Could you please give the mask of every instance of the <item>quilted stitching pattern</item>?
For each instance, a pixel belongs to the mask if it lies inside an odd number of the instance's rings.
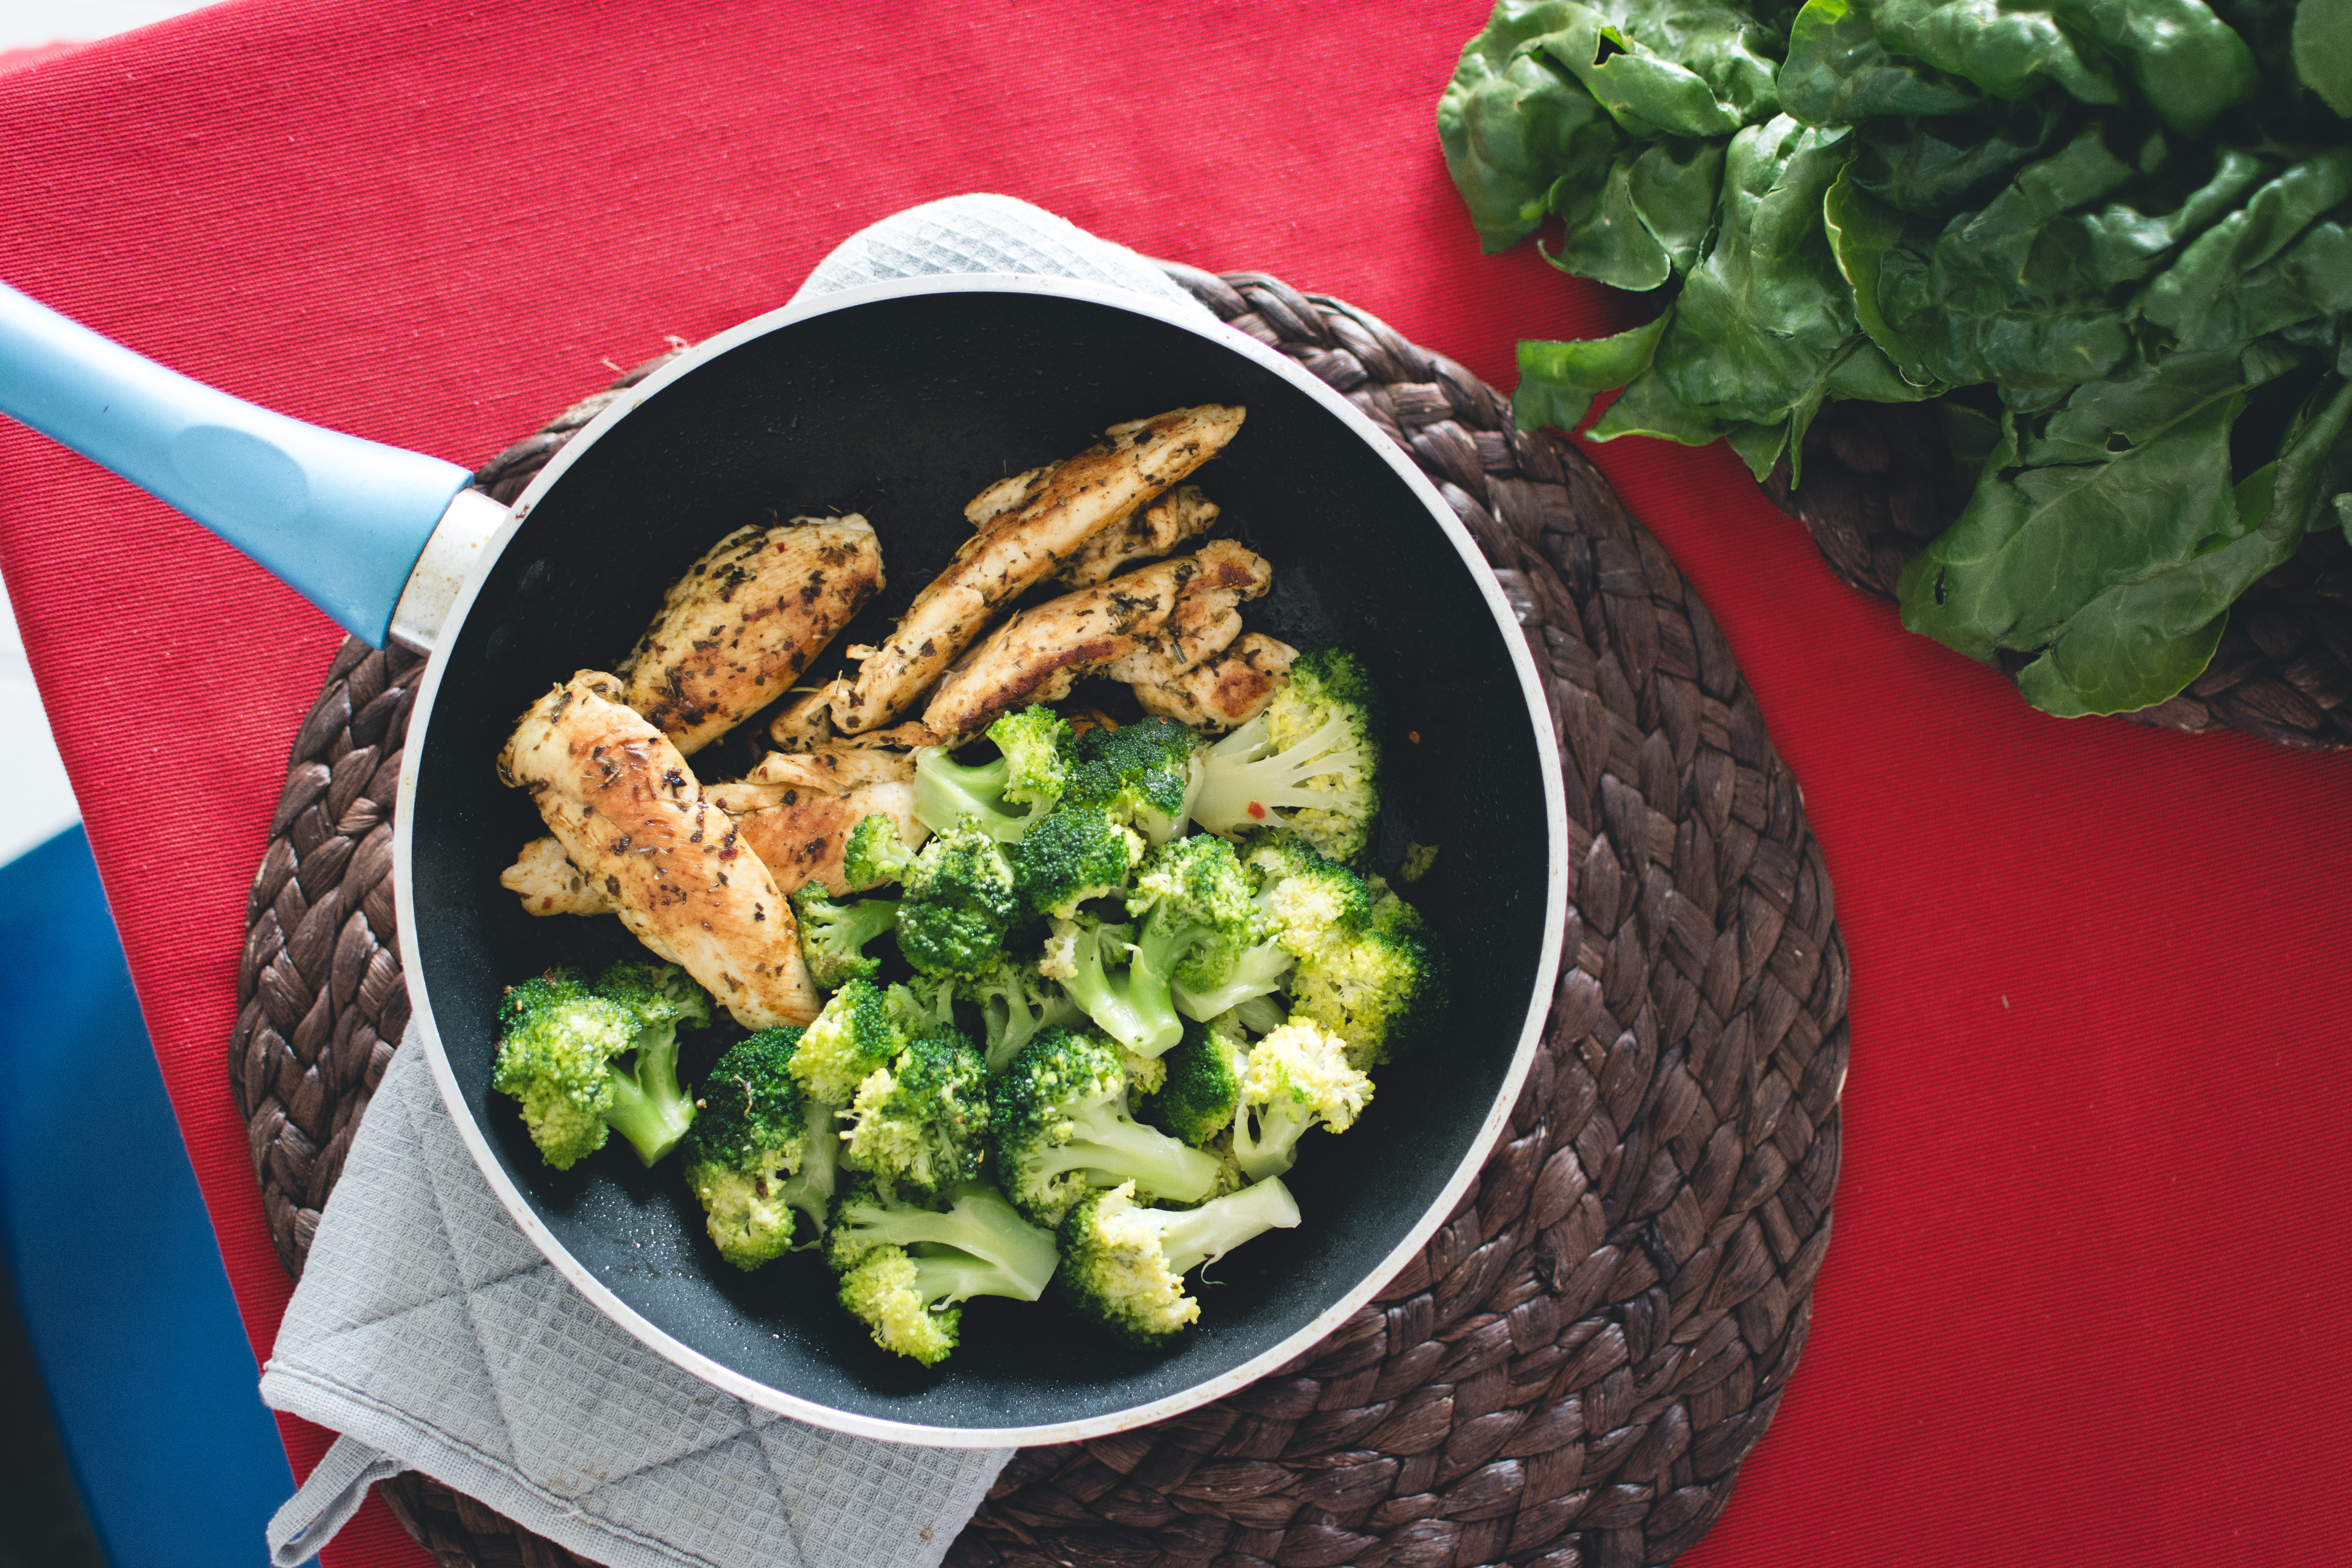
[[[748,1405],[701,1383],[640,1345],[583,1300],[509,1222],[464,1149],[417,1048],[394,1056],[326,1211],[262,1384],[267,1403],[349,1433],[583,1554],[621,1568],[692,1563],[719,1568],[932,1568],[1003,1464],[1007,1452],[919,1449],[822,1432]]]

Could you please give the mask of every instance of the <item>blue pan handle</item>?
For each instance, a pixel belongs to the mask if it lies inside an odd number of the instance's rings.
[[[227,541],[299,592],[343,627],[380,647],[425,546],[470,476],[453,464],[319,427],[257,406],[164,368],[0,284],[0,409],[176,508]]]

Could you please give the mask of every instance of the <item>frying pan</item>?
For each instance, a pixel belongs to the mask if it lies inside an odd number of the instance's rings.
[[[1567,830],[1549,711],[1506,599],[1451,509],[1407,456],[1339,395],[1253,338],[1142,295],[1057,279],[978,274],[903,279],[814,297],[734,328],[668,364],[583,428],[508,510],[468,489],[457,467],[306,426],[182,378],[0,286],[0,406],[212,527],[370,642],[394,637],[432,654],[411,718],[395,825],[399,938],[421,1044],[464,1142],[511,1218],[594,1305],[656,1352],[733,1395],[820,1426],[897,1441],[971,1447],[1073,1441],[1154,1421],[1238,1389],[1317,1342],[1373,1295],[1452,1213],[1499,1134],[1537,1047],[1558,967],[1567,895]],[[832,1300],[832,1279],[813,1255],[790,1255],[748,1276],[719,1260],[672,1164],[648,1172],[611,1152],[559,1173],[541,1163],[510,1104],[488,1090],[501,988],[555,962],[587,967],[639,952],[616,921],[529,918],[496,875],[542,826],[526,798],[497,783],[491,759],[526,705],[576,668],[607,668],[653,615],[666,587],[719,535],[743,523],[856,509],[877,528],[890,584],[833,645],[875,642],[967,535],[961,504],[991,480],[1075,452],[1114,421],[1213,400],[1247,406],[1240,436],[1196,478],[1225,510],[1222,527],[1275,564],[1276,589],[1247,610],[1250,626],[1302,647],[1344,642],[1367,659],[1390,705],[1387,784],[1374,860],[1391,871],[1409,841],[1443,848],[1412,896],[1456,959],[1455,998],[1437,1042],[1381,1073],[1374,1102],[1346,1137],[1311,1139],[1288,1181],[1306,1217],[1213,1265],[1199,1328],[1156,1357],[1092,1340],[1057,1308],[982,1298],[967,1305],[960,1351],[935,1373],[880,1352]]]

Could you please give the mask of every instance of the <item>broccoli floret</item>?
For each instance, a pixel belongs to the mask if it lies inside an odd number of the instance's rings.
[[[879,1247],[843,1278],[837,1296],[844,1308],[868,1326],[875,1342],[885,1350],[913,1359],[927,1367],[935,1365],[954,1351],[960,1328],[961,1309],[947,1302],[963,1275],[950,1258],[927,1271],[901,1247]]]
[[[1293,1020],[1250,1047],[1240,1071],[1238,1112],[1233,1122],[1233,1152],[1243,1173],[1255,1182],[1283,1174],[1296,1163],[1297,1140],[1318,1122],[1333,1132],[1346,1131],[1372,1096],[1371,1079],[1349,1063],[1347,1042],[1310,1022]]]
[[[1108,923],[1083,912],[1075,921],[1055,921],[1040,968],[1041,974],[1058,981],[1085,1014],[1118,1045],[1139,1055],[1157,1057],[1181,1038],[1182,1020],[1175,1012],[1165,967],[1156,970],[1143,959],[1131,925]]]
[[[1200,1317],[1199,1302],[1184,1292],[1182,1275],[1270,1228],[1293,1228],[1301,1218],[1295,1201],[1279,1179],[1270,1178],[1189,1210],[1177,1211],[1137,1206],[1132,1183],[1086,1194],[1070,1208],[1058,1231],[1063,1265],[1057,1276],[1063,1291],[1080,1312],[1130,1344],[1149,1350],[1161,1345]]]
[[[995,1190],[976,1184],[953,1189],[944,1210],[909,1203],[866,1180],[846,1191],[836,1208],[827,1242],[828,1259],[845,1274],[839,1294],[844,1306],[866,1323],[878,1345],[932,1366],[951,1352],[958,1341],[961,1301],[982,1293],[1035,1301],[1053,1274],[1058,1258],[1051,1233],[1027,1225]]]
[[[1119,1044],[1145,1058],[1163,1054],[1182,1037],[1173,986],[1181,979],[1203,988],[1228,984],[1242,955],[1264,942],[1270,927],[1256,907],[1253,882],[1225,841],[1197,835],[1159,846],[1149,854],[1128,900],[1128,910],[1143,917],[1139,927],[1105,924],[1088,916],[1056,922],[1040,972],[1061,982],[1094,1022]],[[1265,967],[1262,954],[1253,967]]]
[[[1366,1071],[1418,1048],[1437,1032],[1450,997],[1450,966],[1442,950],[1423,937],[1402,930],[1370,930],[1329,942],[1312,958],[1303,959],[1291,977],[1292,1019],[1311,1021],[1346,1040],[1349,1062]]]
[[[1276,940],[1271,939],[1243,948],[1221,942],[1197,947],[1180,969],[1171,984],[1171,996],[1178,1012],[1198,1020],[1213,1017],[1278,991],[1290,973],[1297,960]],[[1187,972],[1200,977],[1213,962],[1223,965],[1198,989],[1185,983]]]
[[[973,765],[955,764],[943,748],[921,750],[917,755],[914,809],[917,819],[937,834],[967,825],[1002,842],[1019,842],[1050,810],[1066,784],[1073,742],[1068,726],[1048,708],[1035,705],[1000,717],[986,731],[1001,754],[988,763]]]
[[[892,1023],[904,1040],[942,1033],[958,1034],[954,1014],[954,990],[959,982],[953,979],[922,977],[913,984],[893,984],[886,993],[887,1008]]]
[[[554,970],[508,990],[500,1005],[493,1088],[520,1100],[526,1125],[547,1163],[562,1171],[604,1145],[611,1131],[619,1131],[649,1167],[675,1148],[692,1122],[695,1108],[677,1079],[677,1028],[707,1025],[713,1015],[709,998],[678,967],[662,964],[622,963],[614,965],[591,987],[568,970]],[[624,1066],[617,1058],[632,1051],[635,1058]]]
[[[1244,862],[1259,881],[1258,907],[1273,926],[1275,938],[1285,951],[1303,960],[1364,930],[1370,922],[1372,896],[1366,882],[1327,858],[1303,839],[1285,832],[1253,836],[1242,851]]]
[[[1073,916],[1082,902],[1120,892],[1145,853],[1145,840],[1100,805],[1063,805],[1048,814],[1031,833],[1007,851],[1021,902],[1031,912],[1062,918]]]
[[[1115,729],[1101,727],[1089,730],[1076,740],[1065,802],[1095,806],[1160,845],[1181,833],[1202,775],[1203,749],[1197,736],[1181,725],[1162,718]]]
[[[863,952],[866,945],[896,924],[899,905],[895,901],[877,899],[838,903],[828,900],[821,884],[810,883],[790,894],[798,920],[801,952],[815,985],[826,991],[836,990],[849,979],[871,979],[879,968],[879,959]]]
[[[1040,975],[1033,965],[1008,956],[977,975],[955,981],[955,997],[979,1007],[983,1021],[985,1058],[991,1072],[1001,1072],[1042,1027],[1074,1023],[1084,1015],[1064,988]]]
[[[707,1213],[709,1233],[723,1257],[751,1271],[793,1247],[797,1213],[810,1216],[813,1236],[822,1235],[834,1189],[838,1143],[832,1107],[804,1100],[788,1068],[803,1030],[784,1026],[761,1031],[730,1047],[714,1065],[697,1100],[698,1114],[684,1145],[684,1174]]]
[[[790,1060],[790,1072],[807,1098],[837,1107],[850,1104],[866,1079],[896,1058],[905,1041],[885,994],[867,981],[853,978],[836,991],[804,1033]]]
[[[1012,868],[997,841],[976,828],[962,826],[937,835],[927,845],[906,873],[896,932],[900,952],[918,971],[937,977],[968,977],[984,971],[1001,956],[1005,933],[1019,911]]]
[[[1211,1191],[1217,1178],[1217,1161],[1137,1121],[1129,1115],[1127,1077],[1118,1047],[1096,1036],[1054,1027],[1034,1038],[992,1086],[992,1109],[997,1171],[1006,1194],[1024,1214],[1038,1224],[1054,1225],[1089,1187],[1130,1181],[1155,1196],[1183,1202],[1196,1202]]]
[[[845,1163],[890,1181],[900,1191],[921,1197],[977,1177],[984,1157],[988,1125],[987,1069],[978,1052],[957,1033],[938,1033],[910,1039],[894,1061],[866,1077],[843,1117],[848,1130],[843,1134]]]
[[[1202,1148],[1233,1126],[1240,1089],[1240,1071],[1246,1049],[1236,1021],[1228,1016],[1187,1025],[1182,1042],[1160,1059],[1166,1065],[1164,1084],[1143,1109],[1150,1119],[1188,1144]]]
[[[1290,966],[1290,956],[1273,941],[1274,924],[1255,905],[1255,883],[1225,841],[1203,835],[1176,840],[1153,850],[1127,900],[1129,914],[1147,914],[1136,942],[1138,956],[1133,971],[1168,976],[1172,1005],[1186,1016],[1202,1020],[1226,1011],[1242,1000],[1275,990]]]
[[[953,1248],[1003,1270],[1005,1289],[983,1292],[1032,1300],[1040,1299],[1057,1260],[1051,1232],[1028,1224],[995,1188],[981,1183],[960,1184],[941,1194],[938,1202],[914,1200],[902,1191],[862,1175],[854,1178],[835,1205],[826,1240],[827,1259],[836,1270],[846,1271],[883,1247]]]
[[[887,814],[871,814],[860,819],[845,842],[842,870],[845,886],[857,890],[902,880],[914,859],[914,852],[908,847],[897,819]]]
[[[1230,836],[1274,822],[1288,826],[1333,859],[1350,863],[1362,858],[1379,803],[1379,728],[1376,693],[1360,660],[1344,649],[1326,648],[1301,656],[1265,710],[1209,749],[1192,816],[1212,832]]]

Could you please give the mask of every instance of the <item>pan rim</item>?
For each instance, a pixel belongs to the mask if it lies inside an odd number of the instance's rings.
[[[1225,1396],[1259,1380],[1336,1330],[1410,1263],[1459,1205],[1504,1131],[1540,1045],[1560,966],[1569,899],[1569,831],[1558,740],[1539,673],[1498,580],[1454,510],[1412,458],[1344,397],[1285,356],[1237,329],[1145,294],[1064,278],[1016,273],[954,273],[886,280],[801,299],[738,324],[688,350],[604,409],[551,459],[509,509],[509,518],[484,544],[444,624],[441,649],[450,647],[500,555],[543,496],[598,439],[646,399],[731,350],[806,320],[865,305],[941,294],[1020,294],[1063,299],[1139,314],[1211,342],[1276,374],[1337,418],[1402,479],[1459,556],[1499,628],[1536,739],[1547,834],[1545,918],[1536,976],[1516,1048],[1484,1121],[1436,1197],[1390,1252],[1335,1301],[1275,1345],[1200,1383],[1121,1409],[1071,1420],[1011,1427],[940,1426],[846,1411],[762,1383],[674,1338],[620,1299],[562,1246],[501,1165],[467,1105],[438,1033],[419,946],[411,874],[416,784],[433,710],[448,661],[445,651],[429,659],[413,710],[394,815],[394,877],[400,956],[412,984],[412,1017],[438,1091],[462,1142],[509,1217],[562,1277],[610,1321],[688,1373],[751,1405],[830,1430],[915,1447],[993,1448],[1076,1442],[1153,1424]]]

